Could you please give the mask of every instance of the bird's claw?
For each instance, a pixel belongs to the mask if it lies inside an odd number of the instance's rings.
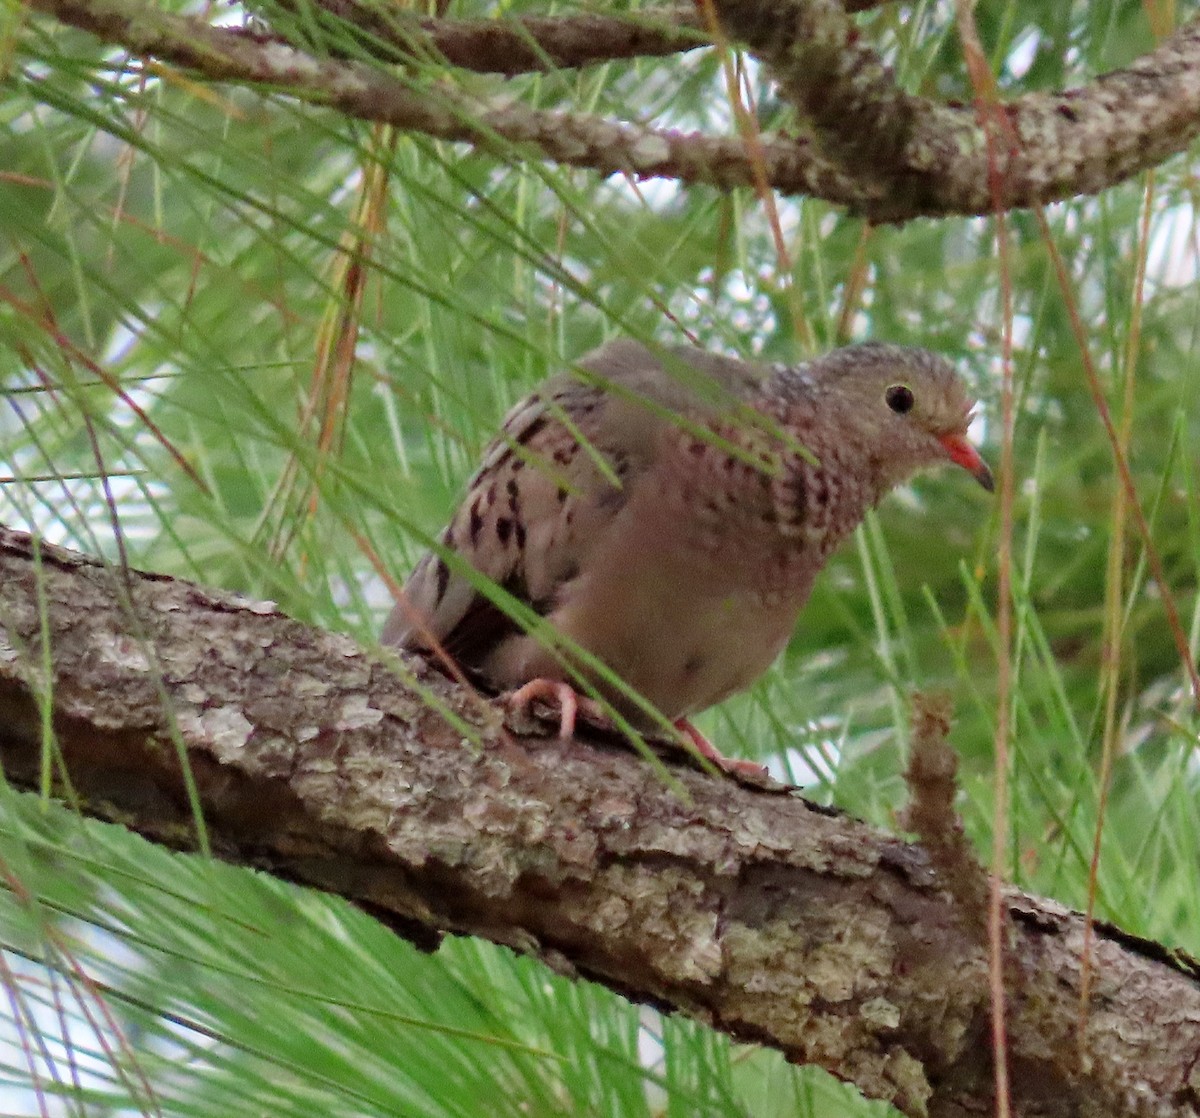
[[[536,678],[504,696],[504,702],[510,711],[518,712],[527,710],[534,701],[543,700],[558,706],[560,714],[559,737],[567,741],[574,736],[578,716],[581,711],[590,718],[604,722],[608,721],[601,705],[591,698],[579,695],[571,685],[563,681],[541,678]]]
[[[504,704],[512,712],[526,712],[533,702],[543,700],[559,708],[559,738],[568,741],[574,736],[579,714],[584,713],[589,719],[602,725],[612,725],[603,705],[588,697],[582,696],[567,682],[545,678],[535,678],[503,697]],[[711,762],[722,771],[732,775],[766,776],[766,767],[754,761],[724,756],[687,718],[680,718],[674,724],[677,730],[700,756]]]

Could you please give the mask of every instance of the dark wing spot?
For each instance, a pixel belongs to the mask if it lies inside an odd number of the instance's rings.
[[[512,531],[513,526],[513,522],[510,518],[502,517],[497,520],[495,527],[496,534],[501,544],[506,544]]]
[[[690,655],[684,663],[682,668],[684,675],[690,677],[696,675],[702,667],[704,662],[701,654],[697,652]]]
[[[519,433],[516,441],[524,441],[545,423],[545,409],[539,408],[542,398],[539,393],[533,392],[525,399],[520,407],[515,407],[506,418],[502,428],[504,432],[511,435],[515,429]],[[521,423],[528,425],[521,430]]]
[[[440,604],[444,597],[447,589],[450,573],[449,569],[445,562],[439,558],[437,561],[436,576],[437,598],[437,603]]]
[[[516,542],[518,549],[524,551],[526,540],[526,530],[523,522],[518,518],[515,522]]]
[[[513,455],[512,446],[506,446],[504,450],[492,457],[490,452],[487,457],[487,462],[476,475],[476,479],[488,472],[506,468],[510,461]]]
[[[523,430],[519,431],[516,436],[512,436],[512,426],[506,426],[505,430],[517,445],[528,446],[545,427],[547,423],[547,417],[542,413]]]
[[[480,510],[481,499],[477,497],[471,504],[469,515],[469,536],[471,544],[474,545],[478,543],[478,538],[483,526],[483,517]]]

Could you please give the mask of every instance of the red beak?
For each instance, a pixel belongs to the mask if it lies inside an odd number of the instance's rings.
[[[940,441],[945,449],[951,461],[968,471],[987,492],[994,492],[994,480],[991,470],[973,445],[960,433],[950,433],[940,437]]]

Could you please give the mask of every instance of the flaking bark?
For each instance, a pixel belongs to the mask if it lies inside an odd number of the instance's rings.
[[[692,134],[582,113],[540,110],[507,96],[487,97],[453,81],[446,67],[451,58],[466,67],[505,71],[600,62],[641,50],[659,56],[697,43],[690,18],[671,27],[671,9],[657,11],[618,31],[617,21],[574,16],[518,22],[444,21],[365,20],[357,0],[324,0],[328,17],[352,20],[351,33],[364,36],[359,59],[331,57],[270,32],[214,26],[205,19],[175,14],[139,0],[29,0],[29,7],[128,50],[135,57],[188,68],[202,80],[262,85],[353,117],[472,146],[505,163],[535,159],[639,178],[667,178],[726,189],[763,183],[783,193],[817,196],[879,222],[902,222],[918,216],[981,214],[1097,193],[1185,150],[1200,130],[1200,17],[1194,17],[1145,57],[1076,89],[1025,93],[1004,102],[1005,136],[992,168],[976,109],[908,94],[836,0],[712,0],[725,29],[766,65],[812,136],[767,135],[751,150],[741,138]],[[420,60],[447,74],[444,83],[362,60],[372,55]]]
[[[774,1046],[794,1061],[814,1062],[911,1114],[968,1115],[990,1108],[991,1074],[985,960],[957,901],[941,890],[923,849],[800,799],[792,790],[750,788],[683,768],[672,770],[684,794],[672,790],[634,753],[612,744],[519,736],[503,729],[493,707],[413,661],[389,664],[343,636],[304,626],[265,604],[160,576],[120,572],[0,528],[0,759],[10,780],[27,787],[37,782],[41,754],[39,697],[50,701],[58,744],[85,809],[173,846],[190,847],[195,833],[177,757],[183,745],[214,848],[222,857],[340,894],[427,945],[444,931],[485,936],[648,1002],[691,1014],[734,1036]],[[1093,997],[1082,1045],[1076,1035],[1082,917],[1053,903],[1011,891],[1010,1027],[1016,1115],[1194,1114],[1199,1096],[1200,986],[1196,965],[1155,945],[1102,926],[1095,942]],[[46,639],[53,658],[51,681],[38,668]],[[431,699],[462,720],[457,730]]]

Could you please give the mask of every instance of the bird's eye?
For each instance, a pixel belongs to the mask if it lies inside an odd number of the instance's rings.
[[[905,385],[898,384],[888,387],[885,393],[885,400],[890,409],[899,414],[904,414],[910,411],[914,405],[915,399],[912,390]]]

